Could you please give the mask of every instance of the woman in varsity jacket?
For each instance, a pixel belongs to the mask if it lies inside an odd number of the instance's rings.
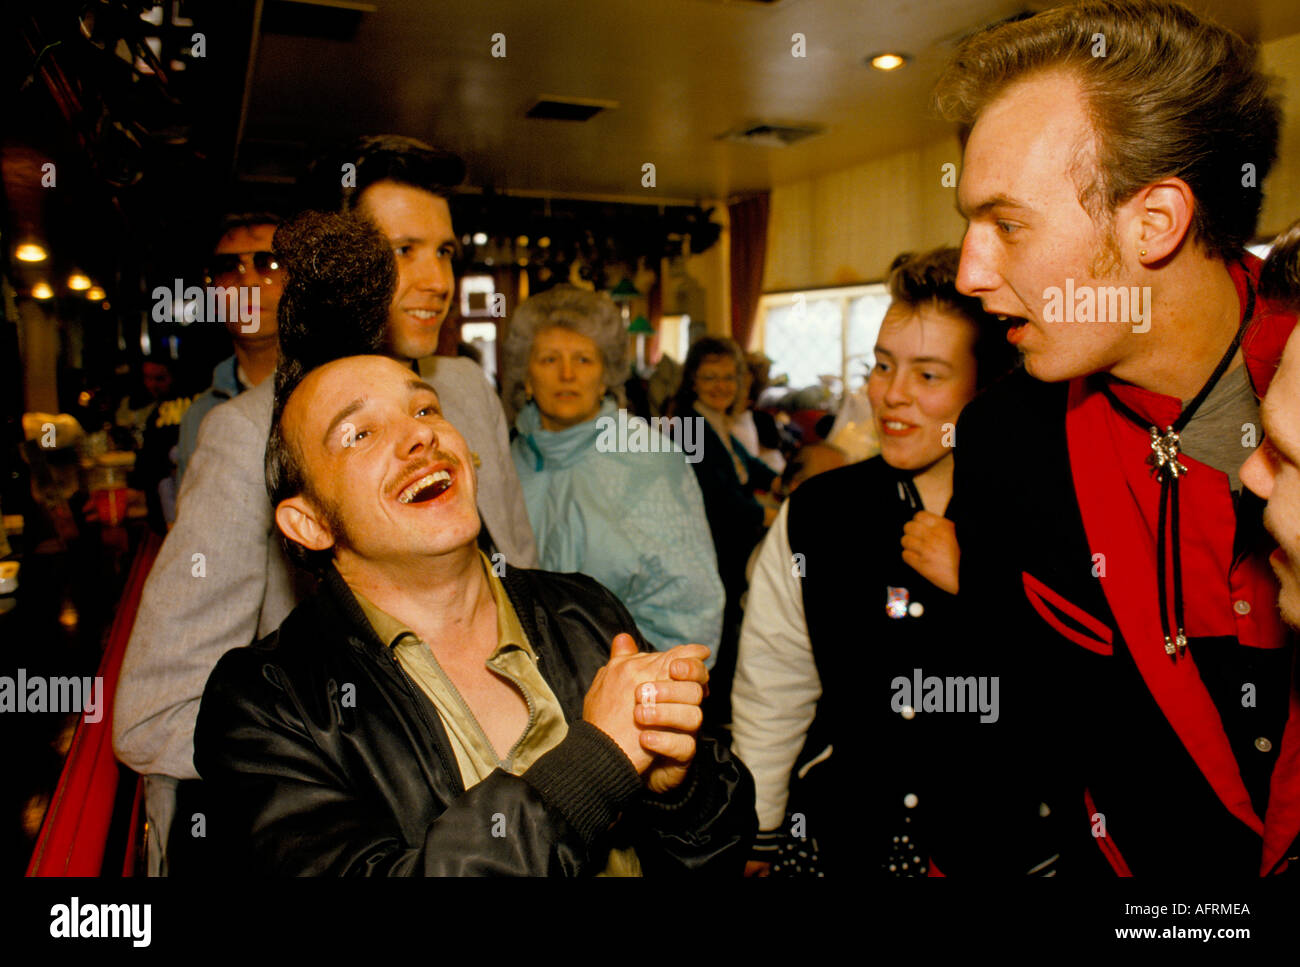
[[[804,483],[784,505],[763,544],[751,583],[732,695],[735,749],[755,775],[761,836],[749,874],[827,875],[847,871],[897,877],[930,873],[926,822],[934,816],[929,778],[936,772],[935,733],[947,743],[950,720],[996,716],[996,693],[978,683],[945,684],[961,677],[961,654],[952,648],[958,553],[954,529],[945,515],[951,494],[956,418],[978,390],[1010,369],[1015,356],[998,322],[955,288],[960,251],[950,248],[895,259],[887,281],[892,300],[879,332],[867,390],[883,451],[878,457],[820,475]]]

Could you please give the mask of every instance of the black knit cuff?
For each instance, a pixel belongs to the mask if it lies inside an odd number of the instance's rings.
[[[559,811],[589,846],[616,821],[621,812],[643,789],[641,778],[626,755],[613,739],[597,727],[585,721],[571,723],[566,739],[537,760],[522,776],[547,804]]]
[[[778,858],[780,849],[786,837],[783,829],[779,828],[768,831],[759,831],[752,845],[750,859],[754,861],[771,863]]]
[[[688,804],[698,787],[700,771],[692,760],[686,776],[680,784],[667,792],[659,794],[646,790],[643,797],[643,804],[647,807],[663,813],[678,813]]]
[[[698,737],[696,754],[685,779],[679,786],[660,796],[646,791],[641,800],[641,806],[650,815],[655,817],[654,826],[665,831],[695,829],[705,818],[715,815],[721,807],[726,794],[726,783],[719,781],[715,757],[718,751],[712,739]]]

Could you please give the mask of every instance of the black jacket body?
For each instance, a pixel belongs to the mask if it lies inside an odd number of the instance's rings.
[[[705,703],[706,719],[718,723],[730,722],[730,695],[736,660],[740,628],[743,616],[741,602],[747,588],[746,567],[753,550],[762,540],[766,532],[764,508],[754,496],[754,490],[770,488],[777,476],[766,464],[754,457],[733,436],[731,442],[746,467],[748,483],[741,483],[730,454],[710,422],[690,408],[683,417],[698,420],[703,429],[700,460],[691,464],[699,484],[717,558],[719,574],[725,590],[723,625],[717,660],[711,674],[711,692]]]
[[[719,571],[730,602],[733,598],[738,601],[746,586],[744,572],[750,555],[765,533],[763,508],[752,492],[770,487],[777,476],[772,470],[752,455],[733,436],[732,443],[745,465],[749,479],[747,484],[741,484],[732,459],[721,438],[707,420],[690,410],[682,416],[699,420],[703,428],[700,459],[692,465],[699,484],[718,559]]]
[[[915,674],[943,677],[959,671],[948,650],[955,630],[955,598],[932,584],[901,559],[903,527],[923,507],[909,472],[897,470],[879,457],[824,473],[804,482],[789,500],[788,529],[790,548],[804,568],[802,587],[805,619],[822,690],[814,720],[792,772],[790,810],[804,811],[825,870],[889,875],[889,859],[897,852],[914,869],[927,863],[929,843],[925,832],[935,811],[932,780],[941,766],[941,741],[949,715],[920,711],[920,698],[910,693]],[[893,837],[908,835],[908,846],[896,847]],[[845,795],[853,791],[854,809],[845,809]],[[894,591],[894,617],[887,610]]]
[[[692,873],[740,875],[756,827],[753,781],[745,767],[716,738],[700,733],[693,767],[682,786],[662,797],[646,792],[631,763],[610,737],[582,720],[582,700],[616,633],[630,632],[643,650],[650,650],[623,605],[596,581],[581,575],[506,568],[504,585],[570,726],[568,736],[518,778],[499,769],[466,792],[456,760],[435,708],[375,634],[343,579],[331,568],[317,593],[294,610],[275,634],[252,646],[233,650],[221,658],[205,689],[195,733],[195,766],[216,795],[223,832],[241,858],[262,873],[307,875],[589,875],[602,871],[610,847],[634,847],[646,875]]]
[[[955,786],[979,791],[980,809],[971,811],[945,872],[1020,873],[1039,856],[1025,845],[1040,800],[1052,810],[1061,875],[1114,876],[1103,851],[1116,843],[1133,875],[1257,876],[1261,839],[1225,809],[1145,684],[1104,593],[1076,494],[1066,430],[1068,383],[1043,384],[1019,370],[966,407],[958,425],[953,517],[961,550],[960,592],[966,648],[978,659],[980,674],[1001,676],[1002,711],[998,724],[977,729],[964,772],[952,775]],[[1262,734],[1281,745],[1291,651],[1243,647],[1233,638],[1198,638],[1188,646],[1235,748],[1251,750],[1237,761],[1249,789],[1266,789],[1273,758],[1253,751],[1252,740]],[[1258,537],[1260,507],[1253,495],[1243,494],[1238,506],[1236,543],[1240,549]],[[1246,710],[1240,701],[1242,681],[1259,683],[1259,702]],[[1109,546],[1110,558],[1136,551]],[[1100,629],[1110,641],[1094,641]],[[1188,596],[1207,591],[1189,586]],[[1132,500],[1126,491],[1113,500]]]

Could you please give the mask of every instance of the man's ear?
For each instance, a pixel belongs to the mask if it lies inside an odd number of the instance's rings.
[[[1138,192],[1126,207],[1131,207],[1133,239],[1128,242],[1136,249],[1130,254],[1136,255],[1143,265],[1149,266],[1176,253],[1191,229],[1195,212],[1195,199],[1191,188],[1181,178],[1169,177],[1152,183]]]
[[[278,527],[285,536],[308,549],[315,551],[326,550],[334,546],[334,539],[321,520],[318,513],[311,503],[300,495],[282,500],[275,510],[275,519]]]

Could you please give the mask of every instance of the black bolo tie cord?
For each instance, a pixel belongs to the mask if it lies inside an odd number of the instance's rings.
[[[1161,481],[1158,527],[1157,577],[1160,615],[1166,653],[1176,658],[1186,646],[1180,536],[1179,475],[1187,470],[1178,463],[1178,437],[1226,371],[1238,349],[1255,310],[1256,296],[1254,286],[1247,274],[1247,306],[1233,340],[1207,381],[1171,426],[1167,427],[1164,435],[1115,395],[1107,379],[1101,387],[1113,407],[1132,423],[1151,434],[1153,455],[1159,441],[1171,446],[1167,462],[1153,464],[1153,470]],[[1175,622],[1177,630],[1175,635],[1170,627],[1166,575],[1166,558],[1168,544],[1172,543]]]

